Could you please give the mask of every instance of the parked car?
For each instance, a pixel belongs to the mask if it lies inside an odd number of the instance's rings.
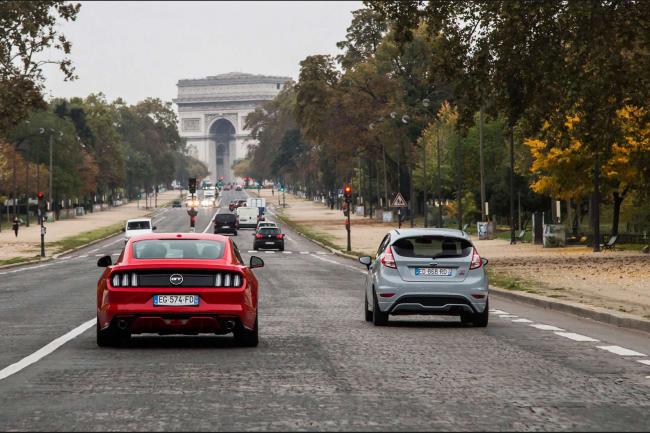
[[[268,249],[279,249],[280,251],[284,251],[284,234],[282,234],[280,228],[276,227],[262,227],[254,233],[255,238],[253,244],[253,249],[257,250],[261,248]]]
[[[152,220],[149,218],[141,218],[137,219],[129,219],[126,223],[122,230],[125,234],[125,243],[132,237],[136,235],[149,234],[156,230],[156,226],[152,226]]]
[[[230,213],[220,213],[215,216],[214,221],[214,234],[225,233],[231,233],[236,236],[239,226],[236,214]]]
[[[446,229],[413,228],[394,230],[385,235],[379,247],[374,261],[370,256],[359,257],[359,261],[368,268],[364,291],[365,319],[379,326],[388,324],[390,315],[415,314],[429,314],[458,315],[463,323],[471,323],[475,326],[487,327],[489,314],[488,291],[488,279],[485,269],[488,259],[482,259],[466,233],[460,230]]]
[[[253,255],[248,263],[244,263],[236,245],[231,239],[220,235],[193,233],[174,233],[170,234],[150,234],[129,240],[122,253],[113,265],[111,256],[104,256],[97,261],[98,266],[106,268],[97,282],[97,310],[96,341],[98,346],[116,346],[133,334],[186,334],[193,335],[198,333],[221,334],[233,333],[236,343],[242,346],[254,347],[258,345],[258,282],[251,269],[264,266],[263,260]]]

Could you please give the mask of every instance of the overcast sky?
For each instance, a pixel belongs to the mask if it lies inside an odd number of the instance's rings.
[[[178,78],[197,78],[229,72],[240,72],[297,77],[301,60],[311,54],[337,54],[336,42],[344,39],[346,28],[350,25],[352,11],[364,6],[359,2],[160,2],[83,2],[77,21],[61,25],[62,31],[73,44],[71,55],[79,80],[64,83],[62,74],[54,68],[46,69],[46,95],[57,97],[83,96],[102,91],[111,101],[120,95],[132,104],[149,96],[170,100],[176,96]]]

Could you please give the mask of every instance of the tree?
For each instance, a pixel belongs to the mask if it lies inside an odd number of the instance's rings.
[[[26,118],[31,110],[46,107],[41,94],[44,78],[41,68],[46,64],[57,64],[67,80],[75,79],[73,63],[67,56],[71,51],[71,43],[59,31],[58,26],[61,21],[74,21],[81,5],[60,1],[41,1],[35,2],[5,1],[0,3],[0,136]],[[57,59],[43,58],[42,54],[46,52],[58,52],[65,54],[62,58]]]

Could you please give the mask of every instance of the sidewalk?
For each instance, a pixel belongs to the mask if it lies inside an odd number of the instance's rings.
[[[59,252],[52,248],[47,248],[51,243],[61,241],[67,238],[79,235],[83,233],[109,227],[124,222],[128,219],[142,217],[152,212],[155,208],[144,209],[144,200],[140,200],[138,209],[138,201],[133,201],[125,205],[100,212],[89,213],[84,216],[56,221],[52,223],[45,223],[47,230],[45,238],[46,246],[46,257]],[[40,255],[40,226],[32,223],[30,227],[20,226],[17,238],[10,226],[4,219],[0,236],[0,261],[25,259]],[[158,195],[158,207],[162,207],[171,200],[179,197],[179,191],[166,191]]]
[[[474,237],[473,241],[482,257],[488,258],[493,283],[517,293],[539,295],[560,302],[574,303],[650,320],[650,255],[631,251],[611,251],[594,253],[586,247],[546,248],[528,243],[524,244],[510,245],[508,241],[498,239],[478,241]],[[332,210],[322,204],[300,198],[286,193],[287,208],[278,207],[278,193],[271,197],[271,190],[261,190],[262,194],[280,215],[307,229],[320,240],[325,240],[341,251],[345,251],[347,238],[342,211]],[[351,237],[352,251],[373,256],[384,235],[390,230],[397,227],[397,223],[387,224],[353,215]],[[403,227],[409,227],[408,221]]]

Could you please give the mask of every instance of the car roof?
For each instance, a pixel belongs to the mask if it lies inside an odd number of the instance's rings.
[[[405,237],[422,236],[452,236],[461,238],[469,240],[469,237],[467,233],[463,231],[458,229],[442,228],[406,228],[402,229],[393,229],[390,233],[395,235],[390,237],[397,239]]]
[[[144,222],[146,221],[151,222],[151,218],[137,218],[135,219],[131,219],[127,220],[127,223],[132,222]]]
[[[191,240],[209,240],[227,242],[230,238],[225,236],[216,234],[206,233],[157,233],[150,233],[138,235],[131,238],[132,241],[151,240],[180,240],[184,239]]]

